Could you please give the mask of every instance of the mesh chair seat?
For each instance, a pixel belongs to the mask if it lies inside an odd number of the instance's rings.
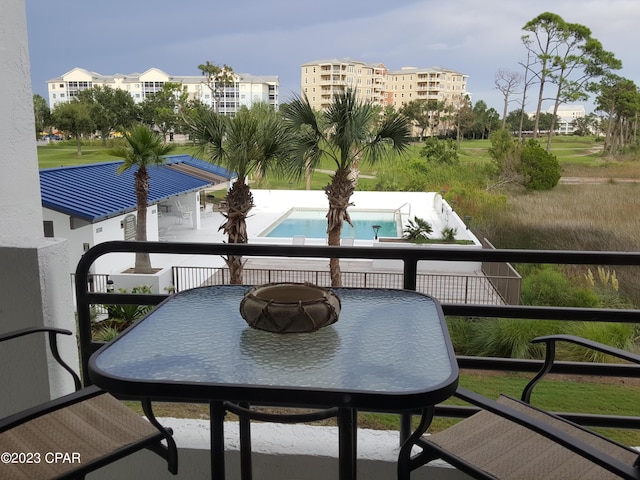
[[[439,451],[438,456],[454,464],[464,462],[485,473],[489,478],[521,480],[539,480],[544,479],[565,480],[596,480],[619,479],[616,475],[549,439],[533,431],[496,414],[483,410],[443,431],[423,437],[420,443],[424,446],[433,446]],[[607,439],[565,420],[507,396],[501,395],[497,402],[522,413],[536,420],[552,426],[593,447],[629,465],[633,465],[639,456],[637,451]]]
[[[35,418],[0,434],[0,452],[32,453],[37,456],[31,458],[32,463],[23,463],[19,462],[0,465],[0,477],[5,480],[33,480],[59,478],[63,475],[69,475],[90,464],[107,463],[113,460],[114,456],[124,456],[131,447],[141,448],[141,444],[151,444],[162,439],[161,433],[152,425],[109,394],[101,392],[97,395]],[[65,455],[56,459],[55,453]]]
[[[143,401],[143,407],[150,421],[146,420],[111,395],[95,386],[80,388],[80,379],[61,358],[57,349],[56,334],[71,335],[70,331],[45,327],[27,329],[0,335],[0,342],[40,332],[48,332],[51,352],[57,362],[73,376],[78,391],[0,419],[0,452],[3,456],[0,465],[0,480],[42,480],[82,478],[85,474],[142,449],[148,448],[166,459],[170,473],[177,474],[177,449],[170,430],[163,428],[154,417],[148,400]]]

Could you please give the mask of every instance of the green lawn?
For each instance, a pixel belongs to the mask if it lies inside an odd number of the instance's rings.
[[[532,404],[549,411],[636,416],[637,412],[637,404],[639,391],[637,381],[626,382],[620,379],[592,379],[564,377],[560,378],[550,376],[535,387],[532,397]],[[522,389],[533,376],[517,373],[465,371],[460,374],[460,385],[495,400],[500,392],[519,399]],[[383,414],[361,414],[360,424],[363,428],[398,429],[398,416]],[[632,446],[640,446],[640,430],[606,429],[596,428],[595,431],[624,444]],[[459,420],[439,417],[434,419],[429,431],[441,431]],[[453,398],[445,403],[462,405],[465,403]]]
[[[56,144],[45,145],[37,147],[39,168],[51,168],[65,166],[70,166],[94,163],[116,161],[119,159],[112,156],[107,153],[108,147],[104,147],[99,143],[93,143],[82,146],[82,154],[80,157],[76,156],[77,149],[75,143],[71,141],[64,141]],[[194,154],[195,150],[191,147],[178,146],[172,154],[184,154],[182,153]]]

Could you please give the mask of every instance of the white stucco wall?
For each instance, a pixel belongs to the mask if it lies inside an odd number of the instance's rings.
[[[115,240],[125,240],[123,222],[126,216],[135,212],[116,216],[93,224],[89,224],[79,228],[71,229],[70,222],[68,215],[45,208],[43,208],[43,219],[54,223],[54,237],[67,239],[69,246],[70,269],[68,273],[73,273],[77,264],[85,250],[85,243],[90,247],[103,242]],[[100,257],[95,263],[93,271],[99,273],[106,273],[119,272],[133,265],[134,254],[112,254],[107,256]],[[150,205],[147,210],[147,238],[151,241],[158,241],[158,226],[157,205]]]
[[[0,128],[3,138],[0,154],[0,163],[3,172],[0,178],[0,195],[2,199],[0,241],[15,244],[21,240],[42,237],[42,216],[38,175],[37,151],[34,135],[34,120],[27,37],[24,0],[6,0],[2,6],[0,37],[0,58],[3,72],[0,76]]]
[[[69,260],[66,241],[44,238],[39,182],[27,38],[25,0],[4,0],[0,17],[0,63],[3,67],[3,73],[0,77],[0,129],[3,133],[3,147],[0,151],[0,168],[3,173],[0,177],[0,269],[0,333],[28,326],[56,326],[75,330],[69,276]],[[69,375],[47,361],[44,336],[0,346],[0,382],[3,394],[0,398],[0,415],[32,405],[71,390]],[[77,366],[77,347],[74,337],[67,337],[62,343],[61,353],[70,364]],[[56,374],[47,375],[50,367]]]

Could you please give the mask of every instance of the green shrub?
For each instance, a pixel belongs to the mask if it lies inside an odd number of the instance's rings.
[[[454,242],[457,234],[457,228],[453,227],[446,227],[442,230],[441,234],[443,242],[449,243]]]
[[[414,219],[408,219],[408,225],[404,228],[404,232],[403,238],[411,242],[422,243],[428,240],[430,235],[433,231],[431,224],[427,221],[423,219],[418,217],[414,217]]]
[[[570,293],[570,302],[572,306],[582,308],[598,308],[601,304],[601,297],[592,289],[579,287],[573,289]]]
[[[524,146],[521,153],[520,166],[520,170],[524,178],[524,186],[530,190],[549,190],[555,187],[559,182],[561,175],[561,169],[560,164],[556,156],[548,152],[535,140],[531,139]]]
[[[469,355],[528,359],[532,358],[536,359],[544,357],[544,345],[530,343],[535,337],[561,333],[566,333],[567,326],[566,322],[545,320],[501,319],[486,319],[475,323],[476,329],[474,334],[469,343]]]
[[[153,305],[136,305],[117,304],[113,305],[102,305],[108,314],[106,319],[93,322],[92,327],[94,339],[102,341],[109,341],[118,333],[125,329],[138,319],[153,309]],[[152,293],[150,286],[133,287],[131,293],[136,294],[148,294]],[[119,293],[127,293],[127,289],[119,289]]]
[[[93,331],[93,340],[99,342],[109,342],[114,339],[118,336],[119,332],[118,328],[108,325],[101,325]]]
[[[529,273],[524,272],[520,272],[523,277],[521,287],[521,302],[526,305],[555,306],[571,306],[571,297],[570,292],[572,285],[569,279],[554,265],[543,265],[531,270]]]
[[[637,338],[638,328],[635,324],[621,323],[587,322],[574,322],[569,333],[585,338],[631,352],[638,352]],[[578,361],[601,362],[609,362],[614,361],[612,357],[599,352],[572,344],[563,344],[559,353],[564,359]]]
[[[451,340],[456,354],[461,355],[471,355],[472,347],[472,339],[475,338],[477,326],[476,327],[477,320],[464,317],[447,317],[447,325]]]
[[[457,165],[459,162],[458,150],[456,142],[452,139],[440,140],[434,137],[430,137],[425,140],[425,145],[419,153],[422,157],[426,158],[428,162],[432,163],[453,165]]]

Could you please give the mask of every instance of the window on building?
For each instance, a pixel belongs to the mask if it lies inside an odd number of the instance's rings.
[[[44,232],[44,237],[49,238],[53,238],[54,236],[54,223],[55,222],[46,220],[43,222]]]

